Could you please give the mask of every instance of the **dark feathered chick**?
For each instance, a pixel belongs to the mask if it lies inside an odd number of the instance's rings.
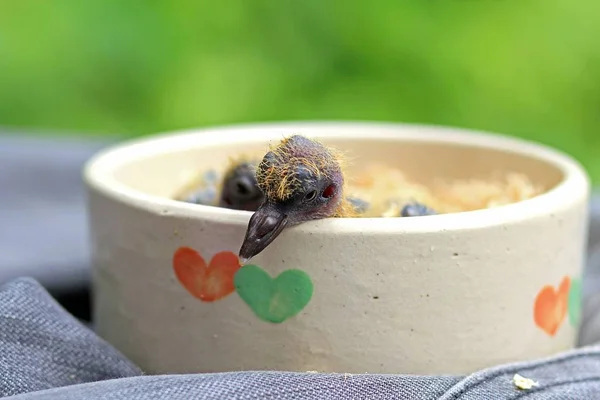
[[[239,210],[254,211],[263,203],[264,197],[263,193],[258,186],[256,175],[256,166],[259,162],[247,161],[242,159],[233,161],[225,173],[221,185],[221,190],[219,202],[219,206],[221,207]]]
[[[175,197],[179,200],[190,203],[205,205],[215,205],[217,198],[217,194],[218,176],[215,170],[212,169],[205,172],[183,190],[183,193]],[[194,188],[190,193],[190,186]]]
[[[355,215],[355,210],[351,203],[344,197],[344,178],[341,153],[329,148],[314,140],[299,135],[295,135],[285,139],[267,153],[257,167],[256,177],[258,185],[265,197],[264,201],[252,216],[249,222],[244,240],[238,255],[243,264],[262,251],[287,227],[299,224],[306,221],[331,217],[347,217]]]
[[[362,214],[366,212],[369,208],[370,207],[370,203],[360,198],[356,197],[345,197],[352,206],[357,214]]]
[[[437,213],[436,211],[428,207],[423,204],[417,202],[413,202],[405,205],[402,209],[400,213],[401,217],[427,216],[428,215],[436,215]]]
[[[231,158],[229,165],[220,178],[216,171],[211,169],[205,172],[187,186],[183,194],[176,197],[179,200],[196,204],[209,205],[238,210],[255,211],[263,201],[264,197],[262,192],[257,184],[256,177],[256,166],[259,160],[249,160],[244,156]]]

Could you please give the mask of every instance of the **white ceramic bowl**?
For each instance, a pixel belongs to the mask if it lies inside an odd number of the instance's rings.
[[[578,329],[580,281],[585,255],[589,182],[584,170],[568,156],[543,146],[503,136],[432,126],[347,122],[310,122],[244,125],[160,135],[119,145],[95,156],[86,167],[93,262],[94,318],[98,333],[149,373],[174,373],[243,370],[271,370],[435,374],[463,374],[500,363],[542,357],[574,347]],[[310,222],[288,229],[251,262],[256,265],[240,268],[236,256],[252,213],[184,203],[170,199],[196,169],[222,165],[233,152],[265,153],[268,143],[296,133],[313,137],[348,152],[356,166],[372,160],[393,163],[424,184],[436,178],[483,177],[496,170],[523,171],[535,182],[551,186],[549,192],[525,201],[492,209],[416,218],[329,219]]]

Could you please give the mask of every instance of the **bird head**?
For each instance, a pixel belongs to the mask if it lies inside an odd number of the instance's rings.
[[[244,263],[262,251],[287,227],[299,224],[306,221],[337,216],[344,203],[343,199],[344,179],[341,163],[341,154],[314,140],[299,135],[295,135],[285,139],[267,153],[259,164],[256,171],[257,184],[264,195],[264,201],[251,217],[247,229],[244,241],[239,252],[240,260]]]
[[[232,209],[250,211],[254,211],[264,202],[264,196],[261,190],[258,186],[256,178],[256,163],[251,160],[240,159],[242,160],[233,160],[224,175],[221,186],[221,193],[219,202],[219,206]]]

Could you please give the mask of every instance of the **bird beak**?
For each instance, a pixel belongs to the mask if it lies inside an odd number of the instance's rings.
[[[281,233],[288,223],[288,216],[280,211],[279,208],[271,203],[265,202],[254,212],[249,222],[244,240],[239,252],[240,261],[242,265],[261,252]]]

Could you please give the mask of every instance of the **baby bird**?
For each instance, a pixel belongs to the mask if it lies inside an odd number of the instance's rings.
[[[248,160],[242,156],[231,160],[230,164],[221,177],[215,170],[210,169],[200,175],[186,187],[182,194],[176,197],[178,200],[196,204],[215,206],[238,210],[251,211],[255,211],[265,198],[257,184],[255,172],[258,161],[252,160]],[[189,191],[191,186],[194,191]]]
[[[218,193],[217,187],[218,183],[218,176],[216,171],[211,169],[199,176],[184,189],[181,194],[175,197],[178,200],[190,203],[205,205],[212,205],[216,202]],[[194,190],[190,192],[192,186]]]
[[[427,216],[428,215],[436,215],[437,213],[436,211],[428,207],[423,204],[416,202],[406,204],[401,211],[401,216],[404,217]]]
[[[362,214],[366,212],[369,208],[370,206],[369,202],[366,201],[357,197],[352,197],[348,196],[346,198],[351,205],[352,205],[355,210],[357,214]]]
[[[264,200],[264,194],[258,186],[255,171],[258,163],[244,160],[234,160],[231,165],[227,170],[221,183],[221,190],[219,202],[220,207],[238,210],[253,211],[257,210]]]
[[[347,217],[354,216],[356,211],[352,204],[344,196],[344,175],[342,169],[342,155],[335,150],[329,148],[314,140],[298,135],[294,135],[283,140],[266,154],[257,167],[256,176],[258,185],[265,197],[263,202],[250,218],[245,237],[239,252],[240,261],[244,264],[250,259],[264,250],[285,228],[311,220],[332,217]]]

